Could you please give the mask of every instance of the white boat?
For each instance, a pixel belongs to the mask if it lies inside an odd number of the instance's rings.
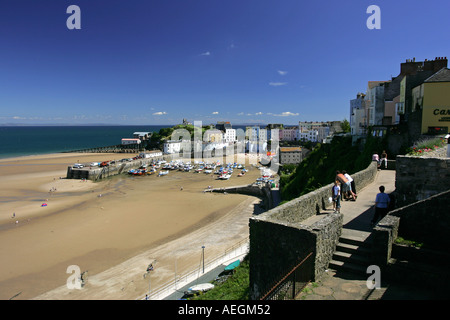
[[[210,283],[205,283],[201,284],[195,285],[189,288],[188,287],[188,292],[193,293],[205,292],[210,290],[214,288],[214,285]]]
[[[208,174],[212,173],[212,170],[211,169],[207,169],[203,172],[206,174]]]
[[[159,176],[167,175],[169,172],[170,171],[160,171],[158,175]]]
[[[232,176],[228,174],[221,174],[223,175],[219,176],[219,179],[223,180],[227,180]]]

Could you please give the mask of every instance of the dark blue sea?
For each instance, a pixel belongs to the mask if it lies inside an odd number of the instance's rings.
[[[132,138],[134,132],[158,132],[162,128],[171,126],[167,125],[165,126],[0,126],[0,158],[5,158],[32,155],[56,153],[98,147],[117,145],[121,143],[121,138]]]

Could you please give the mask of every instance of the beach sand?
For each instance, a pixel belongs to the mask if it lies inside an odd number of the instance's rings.
[[[155,289],[174,279],[175,273],[182,274],[198,267],[203,244],[205,248],[205,259],[215,257],[230,247],[248,237],[248,220],[259,203],[259,199],[243,195],[207,193],[202,192],[209,186],[220,187],[249,184],[260,176],[259,169],[253,168],[243,177],[234,176],[228,181],[216,180],[216,176],[199,173],[172,171],[165,177],[149,176],[132,177],[125,174],[98,182],[65,179],[67,167],[73,163],[120,159],[121,154],[80,154],[63,153],[0,160],[0,260],[0,299],[118,299],[138,299],[148,292],[149,281],[142,278],[149,263],[155,262],[155,270],[151,276],[151,286]],[[66,272],[69,265],[77,265],[82,271],[88,271],[89,280],[82,290],[68,289],[65,284],[70,275]]]

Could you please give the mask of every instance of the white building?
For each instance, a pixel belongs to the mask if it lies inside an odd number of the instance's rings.
[[[169,140],[165,142],[163,146],[163,150],[164,154],[173,154],[183,152],[188,152],[190,153],[192,149],[191,141],[189,140],[184,141],[180,140]]]
[[[141,142],[141,140],[140,139],[128,138],[124,138],[122,139],[121,140],[121,144],[124,145],[140,144]]]
[[[225,131],[223,137],[224,141],[228,143],[235,142],[236,140],[236,129],[225,129]]]
[[[365,99],[366,101],[366,108],[367,126],[379,125],[383,125],[382,121],[384,116],[384,109],[385,105],[384,96],[384,84],[389,81],[370,81],[369,80]]]
[[[365,104],[366,106],[365,94],[358,93],[356,99],[350,100],[350,122],[351,134],[360,136],[361,135],[365,135],[367,126],[366,111]]]
[[[140,153],[139,156],[139,157],[144,158],[150,158],[161,157],[163,156],[163,152],[159,150],[152,150],[154,151],[149,151],[144,153]]]
[[[302,141],[319,142],[319,131],[317,130],[303,130],[303,131],[298,133],[298,138],[301,142]]]

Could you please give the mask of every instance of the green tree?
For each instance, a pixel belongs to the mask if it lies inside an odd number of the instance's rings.
[[[341,123],[341,128],[345,134],[346,133],[351,132],[351,129],[349,121],[346,119],[344,119]]]

